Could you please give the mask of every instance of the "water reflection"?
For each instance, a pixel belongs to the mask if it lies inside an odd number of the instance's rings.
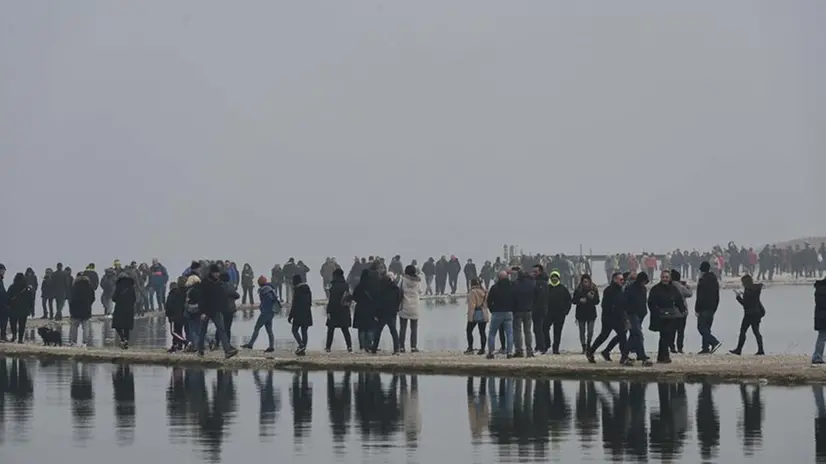
[[[801,391],[746,385],[578,381],[484,377],[458,378],[342,372],[217,371],[192,368],[154,368],[123,365],[95,365],[0,358],[0,444],[31,445],[32,460],[39,460],[32,425],[32,417],[50,418],[40,425],[56,446],[85,446],[105,454],[107,446],[140,450],[140,446],[179,448],[207,462],[233,462],[243,458],[237,451],[261,443],[264,450],[292,445],[295,460],[307,459],[367,462],[378,452],[381,462],[397,462],[391,450],[400,449],[403,456],[436,440],[462,440],[478,456],[504,463],[540,460],[663,461],[729,462],[764,457],[763,448],[775,452],[789,437],[769,430],[764,438],[763,427],[784,427],[782,420],[766,424],[764,397],[800,396]],[[817,462],[826,462],[826,400],[822,386],[813,387],[816,412],[813,432]],[[278,422],[285,389],[289,389],[293,423]],[[810,432],[797,436],[796,448],[808,453],[809,458],[795,461],[811,462]],[[167,428],[159,433],[137,433],[163,424],[151,423],[165,408]],[[108,416],[95,421],[96,407],[101,400],[105,410],[114,407],[114,428]],[[726,441],[721,439],[721,408],[729,429],[734,421],[739,441],[730,431]],[[69,406],[72,432],[51,423],[65,415]],[[804,391],[803,412],[813,409],[808,390]],[[461,397],[464,383],[466,402],[456,410],[455,396]],[[313,414],[313,403],[327,408],[324,414]],[[70,398],[72,402],[54,401],[54,397]],[[781,403],[784,410],[790,405],[785,397]],[[468,461],[458,454],[449,459]],[[458,441],[451,449],[464,449]],[[139,404],[142,420],[136,419]]]
[[[135,415],[135,390],[134,377],[130,365],[118,365],[112,375],[113,394],[115,409],[115,416],[116,442],[121,446],[134,443]]]
[[[88,441],[92,439],[92,433],[94,428],[95,412],[95,403],[92,379],[94,365],[83,363],[74,363],[72,367],[71,381],[70,386],[71,412],[75,442],[80,445],[85,445]]]

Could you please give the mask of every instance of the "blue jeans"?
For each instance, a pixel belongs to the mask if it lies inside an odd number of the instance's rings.
[[[200,330],[198,336],[198,351],[204,351],[207,332],[209,321],[211,320],[215,326],[216,330],[216,337],[227,354],[232,348],[225,330],[224,317],[221,312],[218,312],[210,317],[200,320]]]
[[[273,314],[265,314],[261,313],[258,317],[251,337],[247,345],[252,348],[258,336],[260,330],[263,326],[267,334],[269,343],[269,348],[274,348],[274,338],[272,326],[273,326]]]
[[[824,348],[826,348],[826,331],[818,331],[818,333],[812,358],[812,362],[823,362],[823,356]]]
[[[148,297],[151,311],[155,311],[155,302],[157,302],[157,307],[159,311],[164,311],[165,290],[165,286],[148,286]]]
[[[630,327],[626,351],[635,353],[638,361],[649,359],[645,352],[644,343],[644,336],[642,326],[643,318],[641,318],[637,315],[633,314],[628,314],[627,317]]]
[[[705,352],[718,345],[719,343],[718,339],[712,335],[711,330],[714,317],[714,313],[707,311],[697,313],[697,327],[702,339],[701,350]]]
[[[199,318],[195,317],[187,320],[186,327],[186,336],[188,341],[193,347],[197,346],[198,342],[198,336],[200,332],[200,328],[201,324]]]
[[[492,312],[490,322],[488,340],[488,353],[490,354],[494,353],[495,349],[496,334],[500,327],[503,326],[506,334],[506,351],[508,354],[512,353],[513,347],[513,312]]]

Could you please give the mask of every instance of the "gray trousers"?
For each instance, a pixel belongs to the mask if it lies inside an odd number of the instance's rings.
[[[76,344],[77,340],[78,330],[79,327],[82,328],[83,334],[83,343],[87,345],[91,345],[91,324],[89,319],[81,319],[71,318],[70,322],[69,341],[70,344]]]
[[[399,317],[400,325],[399,337],[400,341],[400,348],[403,349],[405,348],[405,344],[408,324],[409,323],[411,329],[410,334],[410,345],[411,349],[417,349],[418,329],[418,319],[410,320]]]
[[[533,353],[532,312],[513,312],[513,335],[515,352],[524,352]]]

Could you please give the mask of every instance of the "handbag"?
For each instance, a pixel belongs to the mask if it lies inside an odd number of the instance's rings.
[[[660,319],[677,319],[683,317],[682,312],[676,308],[672,307],[670,308],[664,308],[660,309]]]
[[[483,310],[480,308],[476,308],[474,311],[473,315],[472,320],[474,323],[480,323],[485,322],[485,316]]]

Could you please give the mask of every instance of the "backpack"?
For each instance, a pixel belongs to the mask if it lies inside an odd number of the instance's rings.
[[[185,305],[185,309],[187,314],[197,314],[200,310],[198,302],[193,300],[191,293],[195,286],[190,286],[186,291]]]

